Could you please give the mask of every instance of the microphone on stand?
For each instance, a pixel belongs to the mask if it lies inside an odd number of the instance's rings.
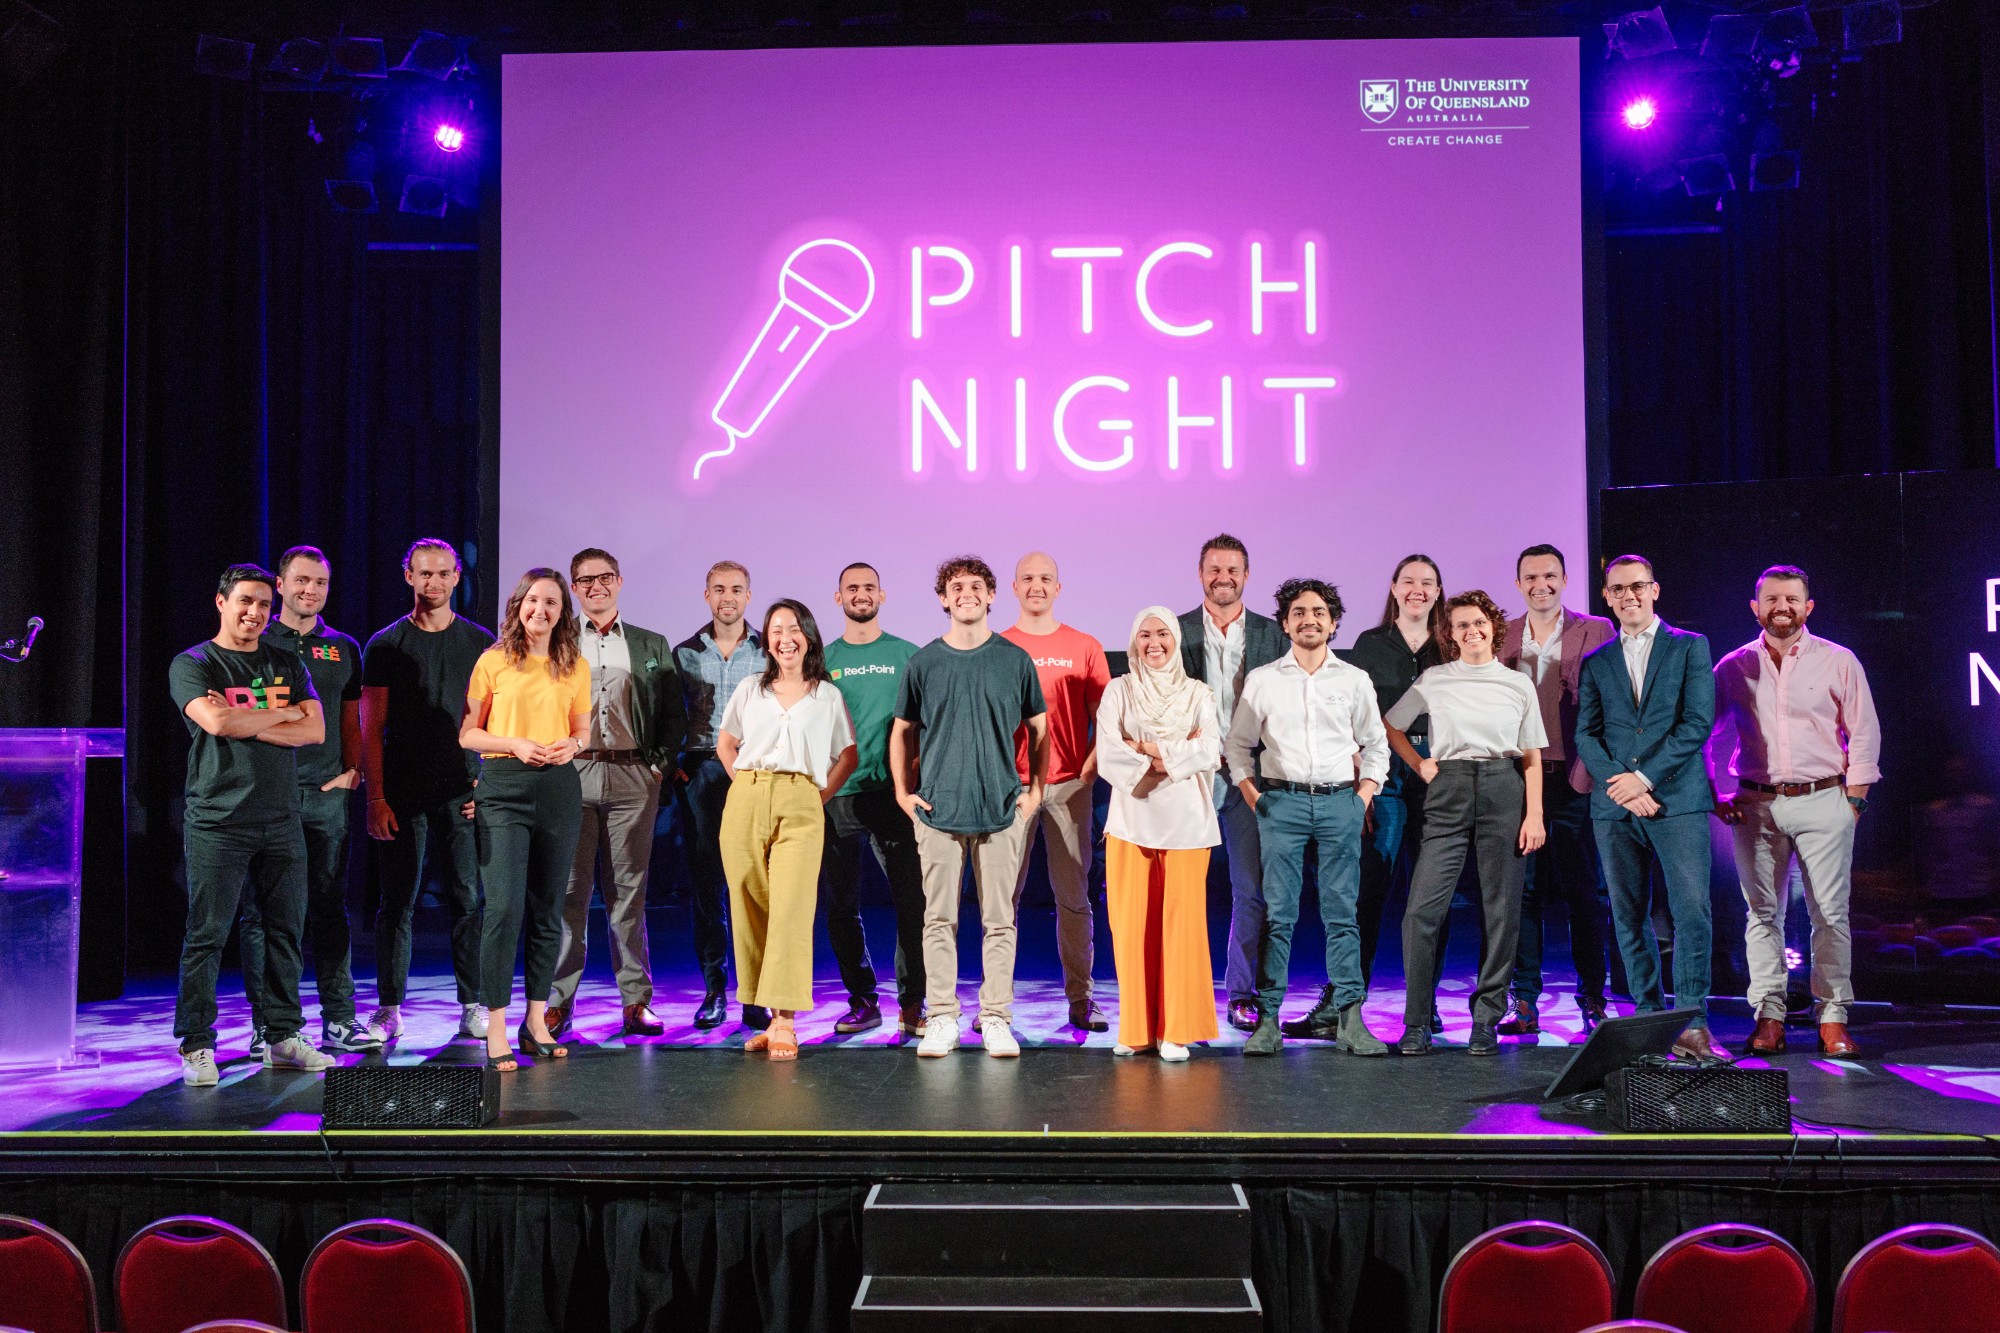
[[[25,635],[20,639],[11,639],[0,645],[0,659],[17,663],[25,661],[30,654],[37,636],[44,627],[44,620],[38,616],[31,616],[27,622]]]

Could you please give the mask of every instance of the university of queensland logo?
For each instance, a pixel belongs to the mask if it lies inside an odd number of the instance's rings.
[[[1398,81],[1393,79],[1362,79],[1360,83],[1360,99],[1361,109],[1368,119],[1378,124],[1389,120],[1396,112],[1398,105]]]

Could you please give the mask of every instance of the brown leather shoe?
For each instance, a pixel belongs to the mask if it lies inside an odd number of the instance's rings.
[[[664,1034],[664,1024],[645,1003],[623,1006],[623,1031],[624,1035],[659,1036]]]
[[[1690,1060],[1733,1064],[1733,1058],[1726,1049],[1714,1043],[1708,1029],[1691,1027],[1683,1032],[1673,1045],[1672,1054],[1677,1057]]]
[[[1786,1048],[1786,1037],[1784,1021],[1780,1019],[1760,1018],[1757,1022],[1753,1034],[1746,1045],[1746,1053],[1757,1056],[1767,1056],[1782,1053]]]
[[[1861,1048],[1851,1037],[1844,1023],[1820,1023],[1819,1028],[1819,1043],[1821,1052],[1827,1055],[1852,1057],[1861,1054]]]
[[[553,1038],[560,1039],[569,1026],[570,1010],[563,1006],[548,1004],[545,1010],[545,1019],[548,1030]]]

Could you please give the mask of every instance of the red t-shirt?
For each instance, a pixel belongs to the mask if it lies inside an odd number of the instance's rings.
[[[1066,625],[1047,635],[1026,634],[1017,626],[1001,631],[1004,637],[1027,652],[1034,663],[1046,701],[1050,746],[1049,770],[1045,781],[1052,784],[1076,778],[1094,746],[1092,731],[1097,707],[1111,677],[1102,645],[1092,636]],[[1024,783],[1029,780],[1029,734],[1025,725],[1016,732],[1017,769]]]

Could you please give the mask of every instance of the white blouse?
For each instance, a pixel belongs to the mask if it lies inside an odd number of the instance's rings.
[[[1098,771],[1112,789],[1104,832],[1136,846],[1159,850],[1207,848],[1221,843],[1212,784],[1221,764],[1222,729],[1212,694],[1203,712],[1196,737],[1163,742],[1160,746],[1167,773],[1154,774],[1149,758],[1134,748],[1128,736],[1148,734],[1139,721],[1126,722],[1130,678],[1121,676],[1110,683],[1101,699],[1096,716]]]
[[[761,674],[741,680],[730,697],[718,729],[740,740],[734,769],[797,773],[809,777],[822,789],[841,754],[855,743],[855,734],[844,699],[836,685],[818,681],[788,709],[761,685]]]
[[[1429,712],[1430,757],[1439,761],[1492,759],[1521,756],[1527,750],[1544,748],[1547,743],[1536,687],[1526,675],[1495,660],[1474,666],[1459,660],[1427,669],[1384,717],[1386,725],[1405,730],[1419,716]]]

